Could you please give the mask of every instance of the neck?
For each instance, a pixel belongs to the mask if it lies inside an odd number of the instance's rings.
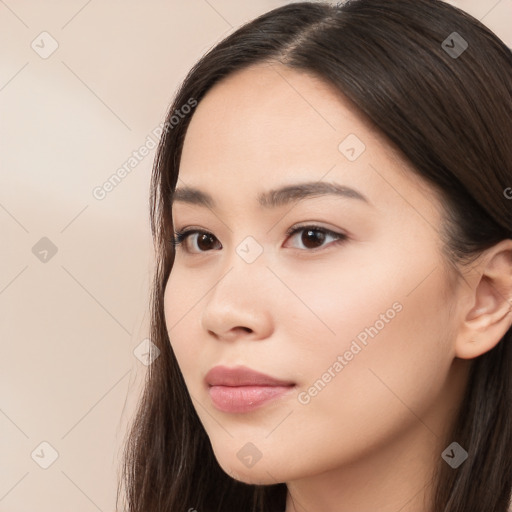
[[[446,446],[422,424],[416,433],[411,433],[407,444],[403,437],[395,443],[391,443],[382,448],[379,452],[327,472],[287,483],[288,491],[286,502],[286,512],[369,512],[432,512],[431,496],[433,489],[434,471],[439,461],[443,462],[439,455]],[[404,446],[416,446],[414,450],[408,451]]]

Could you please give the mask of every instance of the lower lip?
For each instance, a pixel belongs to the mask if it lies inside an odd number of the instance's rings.
[[[213,386],[209,387],[209,393],[215,407],[221,411],[231,413],[241,413],[248,412],[259,407],[268,402],[275,399],[292,390],[295,386],[268,386],[254,385],[252,386]]]

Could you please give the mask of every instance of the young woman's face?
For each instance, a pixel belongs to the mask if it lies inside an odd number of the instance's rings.
[[[207,206],[184,194],[173,203],[174,230],[196,230],[178,248],[165,293],[165,313],[169,336],[195,408],[209,437],[218,462],[227,473],[247,483],[273,483],[293,480],[371,459],[382,468],[392,458],[407,456],[405,443],[413,444],[419,466],[439,454],[437,445],[446,427],[446,418],[461,395],[463,379],[455,376],[453,331],[458,289],[448,277],[440,243],[441,205],[435,194],[357,113],[344,98],[319,79],[280,66],[258,65],[226,78],[207,94],[194,112],[184,145],[177,188],[191,187],[212,198]],[[210,369],[219,365],[232,368],[242,365],[293,385],[283,388],[267,386],[266,392],[280,392],[273,399],[258,403],[265,389],[210,387],[205,378]],[[289,194],[270,191],[307,184],[318,191],[311,195],[292,188]],[[337,186],[337,195],[326,188]]]

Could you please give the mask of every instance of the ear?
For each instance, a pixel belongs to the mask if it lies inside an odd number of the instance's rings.
[[[455,356],[464,359],[470,359],[480,356],[495,347],[512,326],[512,239],[507,239],[500,242],[483,253],[479,259],[479,263],[471,269],[466,281],[469,287],[468,296],[468,306],[463,312],[463,323],[460,327],[456,342],[455,351]]]

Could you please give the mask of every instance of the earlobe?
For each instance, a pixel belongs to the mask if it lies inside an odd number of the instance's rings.
[[[472,269],[471,278],[467,281],[471,298],[470,302],[471,306],[466,313],[456,341],[455,354],[459,358],[470,359],[480,356],[495,347],[505,335],[512,325],[512,240],[506,239],[487,250],[477,266]]]

